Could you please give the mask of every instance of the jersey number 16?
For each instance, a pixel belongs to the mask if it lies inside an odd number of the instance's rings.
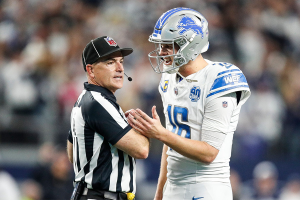
[[[175,133],[176,133],[176,129],[178,135],[181,136],[182,132],[182,130],[185,130],[186,132],[185,138],[191,138],[190,131],[191,133],[190,128],[188,125],[178,122],[177,117],[178,114],[181,114],[181,121],[184,122],[188,122],[188,109],[184,107],[180,107],[176,106],[168,105],[167,112],[168,110],[168,117],[170,122],[173,127],[172,132]],[[174,121],[173,123],[172,116],[172,112],[173,114],[173,117]],[[172,106],[173,108],[173,112],[172,111]]]

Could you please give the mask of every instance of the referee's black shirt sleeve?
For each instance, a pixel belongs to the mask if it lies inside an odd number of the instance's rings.
[[[124,121],[128,124],[125,120],[121,115],[117,109],[118,114],[113,117],[108,112],[98,101],[97,102],[89,91],[89,95],[85,95],[83,100],[81,101],[91,101],[88,103],[83,103],[82,110],[83,117],[86,123],[86,127],[84,128],[89,128],[95,131],[106,139],[107,139],[109,143],[113,145],[119,141],[130,129],[131,131],[131,127],[132,126],[128,125],[124,128],[120,127],[122,126],[113,118],[120,118],[118,119]],[[114,106],[113,109],[116,109]]]

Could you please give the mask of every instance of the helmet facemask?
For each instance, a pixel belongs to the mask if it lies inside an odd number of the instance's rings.
[[[181,66],[185,65],[188,61],[185,59],[181,53],[182,48],[187,45],[185,44],[187,43],[185,38],[180,38],[176,40],[162,41],[154,41],[156,40],[150,41],[155,44],[155,50],[153,51],[148,54],[149,60],[152,67],[156,73],[168,73],[172,74],[177,72]],[[160,55],[161,49],[162,44],[167,44],[172,45],[173,53],[168,55],[162,56],[164,55]],[[165,65],[164,63],[164,59],[168,57],[172,57],[172,64],[170,65]],[[176,53],[176,45],[180,46]]]

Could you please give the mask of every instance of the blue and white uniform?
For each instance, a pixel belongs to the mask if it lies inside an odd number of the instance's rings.
[[[164,199],[189,199],[201,197],[205,200],[211,199],[214,200],[221,199],[223,200],[232,199],[232,195],[229,178],[230,174],[229,160],[230,162],[233,135],[237,125],[241,107],[250,96],[250,90],[245,77],[241,70],[237,67],[231,64],[218,62],[213,62],[206,60],[208,64],[205,68],[180,80],[179,81],[177,73],[173,74],[163,73],[159,87],[159,91],[162,98],[166,120],[166,128],[170,131],[183,137],[194,140],[204,141],[219,150],[217,157],[212,163],[207,164],[193,160],[184,156],[169,148],[167,152],[168,157],[166,189],[164,193]],[[221,197],[214,196],[221,193]]]

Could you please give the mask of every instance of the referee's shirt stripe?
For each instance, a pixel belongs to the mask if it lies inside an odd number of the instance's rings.
[[[123,129],[129,125],[123,120],[125,119],[121,118],[120,119],[120,114],[112,104],[108,101],[100,94],[96,92],[91,92],[93,96],[106,110],[113,118]]]
[[[124,166],[124,159],[123,152],[120,150],[118,150],[119,159],[118,166],[118,174],[117,183],[116,187],[117,191],[121,191],[122,190],[121,183],[123,174],[123,170],[122,170]]]
[[[122,155],[124,156],[124,165],[127,166],[123,168],[123,172],[122,172],[123,174],[121,184],[122,189],[128,191],[130,190],[130,185],[128,184],[130,181],[130,164],[129,159],[127,154]]]
[[[117,148],[113,148],[113,146],[111,145],[109,146],[113,149],[111,150],[112,158],[112,172],[110,176],[110,181],[109,190],[112,191],[116,191],[116,183],[115,179],[116,181],[118,177],[118,163],[119,161],[118,150]]]
[[[93,172],[94,170],[97,166],[97,161],[99,157],[100,153],[100,150],[102,146],[103,141],[103,137],[98,135],[99,134],[95,134],[94,137],[94,144],[96,144],[97,145],[93,145],[93,156],[97,158],[91,160],[89,168],[90,167],[88,174],[86,174],[86,178],[85,179],[88,184],[92,185]]]

